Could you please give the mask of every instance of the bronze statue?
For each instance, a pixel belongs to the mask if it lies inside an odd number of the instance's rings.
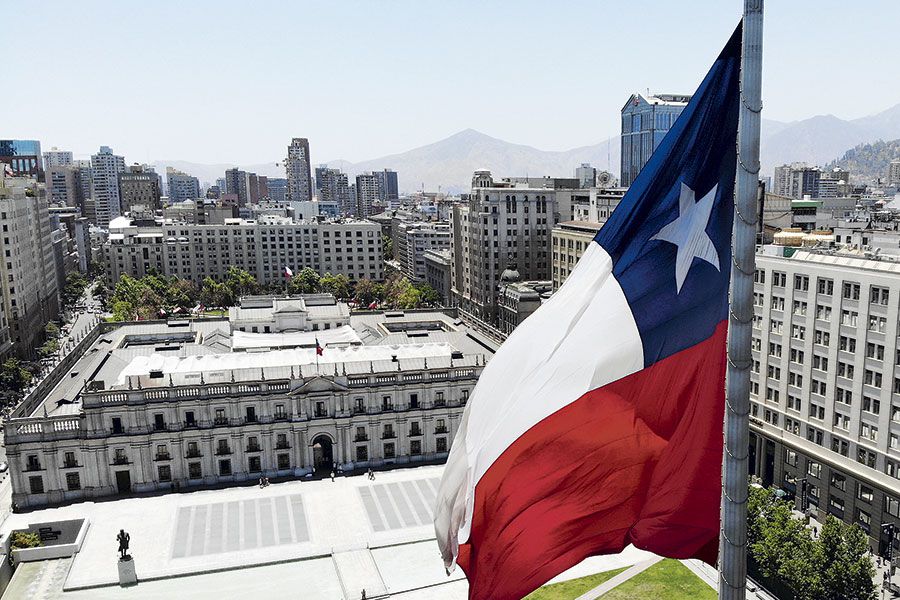
[[[120,560],[124,560],[129,558],[128,552],[130,540],[130,534],[126,533],[124,529],[120,529],[117,539],[119,543],[119,547],[118,550],[120,554]]]

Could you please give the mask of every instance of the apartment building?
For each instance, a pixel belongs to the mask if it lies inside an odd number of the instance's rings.
[[[118,180],[121,211],[125,213],[131,212],[134,207],[141,206],[151,211],[162,209],[161,200],[162,192],[160,178],[158,174],[146,165],[135,164],[130,166],[124,171],[118,175]]]
[[[10,340],[15,347],[16,354],[23,358],[32,358],[36,347],[43,339],[43,331],[45,323],[57,317],[59,310],[59,294],[56,256],[48,206],[44,187],[27,178],[6,178],[0,172],[0,295]],[[6,336],[0,333],[0,348],[6,345]]]
[[[96,225],[103,228],[108,227],[110,221],[121,215],[119,183],[119,174],[125,171],[125,165],[123,156],[114,155],[110,147],[101,146],[99,152],[91,157],[91,192],[90,196],[93,202],[93,211]],[[85,214],[90,218],[91,214]]]
[[[418,222],[398,222],[397,236],[394,240],[398,250],[397,254],[402,273],[413,281],[426,281],[425,251],[434,250],[442,250],[449,249],[451,245],[450,227],[448,223],[433,223],[417,221]]]
[[[494,327],[498,324],[497,297],[501,274],[507,269],[517,271],[523,280],[540,281],[550,280],[551,267],[550,252],[551,230],[559,220],[557,189],[532,187],[527,183],[515,183],[509,180],[495,182],[489,170],[481,170],[474,173],[471,193],[462,195],[461,202],[453,206],[451,225],[452,255],[451,285],[454,302],[465,314]],[[562,189],[561,193],[569,197],[569,190]]]
[[[551,233],[552,265],[552,282],[554,291],[558,289],[569,275],[588,246],[592,241],[603,224],[589,221],[571,221],[560,223],[554,227]]]
[[[818,251],[767,246],[757,257],[751,393],[751,473],[760,477],[765,485],[773,484],[798,497],[798,508],[811,510],[821,521],[827,513],[860,526],[872,537],[873,550],[881,551],[887,542],[880,529],[883,523],[900,524],[900,351],[898,345],[900,314],[900,262],[876,258],[875,254],[840,250]]]
[[[110,224],[110,236],[101,249],[108,280],[115,283],[122,274],[139,277],[153,271],[190,280],[199,286],[206,277],[222,280],[230,267],[234,266],[249,271],[261,284],[282,283],[286,266],[296,273],[304,267],[310,267],[320,273],[344,274],[353,281],[365,278],[383,280],[383,268],[380,227],[372,222],[354,220],[298,222],[282,217],[264,216],[257,220],[227,219],[223,225],[167,222],[160,220],[139,220],[123,217]]]

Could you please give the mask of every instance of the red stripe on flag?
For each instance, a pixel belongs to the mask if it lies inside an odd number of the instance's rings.
[[[630,543],[655,553],[676,558],[696,557],[714,563],[717,552],[721,475],[726,325],[723,321],[709,339],[623,379],[590,392],[531,428],[500,456],[477,483],[470,540],[460,545],[458,562],[469,578],[471,600],[519,599],[588,556],[621,552]]]

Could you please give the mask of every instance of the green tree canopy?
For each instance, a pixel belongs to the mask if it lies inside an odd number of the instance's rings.
[[[11,390],[15,392],[21,392],[32,379],[32,374],[22,366],[21,362],[16,358],[9,358],[0,365],[0,387],[4,390]]]
[[[320,291],[333,294],[336,298],[341,299],[350,297],[351,293],[351,288],[349,278],[344,274],[333,275],[328,273],[320,279]]]
[[[797,600],[876,600],[878,591],[873,581],[875,570],[868,549],[867,535],[856,525],[847,525],[829,514],[819,536],[814,539],[811,531],[803,519],[797,518],[792,512],[792,504],[775,496],[775,491],[753,486],[750,490],[748,505],[748,547],[750,556],[759,568],[763,576],[779,582],[789,588]]]
[[[291,278],[288,287],[289,294],[311,294],[321,292],[321,277],[315,270],[309,267],[305,267]]]

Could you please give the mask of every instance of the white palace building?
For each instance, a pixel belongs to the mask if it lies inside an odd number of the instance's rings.
[[[497,346],[464,326],[451,311],[366,312],[350,314],[348,307],[327,294],[296,297],[250,297],[225,318],[98,325],[13,414],[4,431],[12,483],[12,500],[20,509],[120,494],[156,492],[256,480],[263,476],[283,478],[445,459],[470,392]]]

